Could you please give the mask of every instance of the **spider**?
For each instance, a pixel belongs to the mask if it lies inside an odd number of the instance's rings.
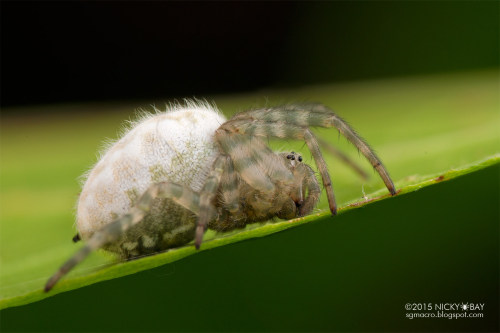
[[[330,211],[334,216],[337,211],[331,180],[317,140],[309,127],[334,127],[364,155],[379,174],[392,195],[396,193],[392,180],[380,160],[366,142],[342,119],[323,104],[294,104],[248,110],[237,114],[227,121],[214,105],[200,101],[186,101],[185,105],[173,105],[169,111],[147,116],[132,125],[130,130],[118,141],[109,147],[86,177],[77,205],[77,234],[73,240],[84,239],[87,243],[48,280],[44,291],[49,291],[55,283],[94,250],[101,248],[118,254],[123,258],[130,258],[184,245],[194,240],[195,247],[199,250],[205,230],[225,231],[244,227],[248,224],[266,221],[275,218],[290,219],[309,214],[318,202],[321,190],[313,169],[302,161],[302,156],[295,152],[273,152],[266,143],[267,138],[304,140],[318,168],[327,197]]]

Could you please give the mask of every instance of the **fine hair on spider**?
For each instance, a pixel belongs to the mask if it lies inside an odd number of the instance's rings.
[[[325,105],[316,103],[286,105],[253,109],[238,113],[228,120],[212,105],[204,101],[186,99],[183,105],[171,105],[167,111],[146,116],[131,125],[129,130],[103,153],[100,159],[87,175],[77,205],[76,224],[78,232],[73,241],[85,240],[85,245],[48,280],[44,291],[49,291],[57,282],[92,251],[101,248],[115,253],[124,258],[133,258],[188,244],[194,240],[194,246],[199,250],[205,230],[226,231],[244,227],[248,224],[267,221],[274,218],[289,219],[309,214],[317,204],[322,191],[313,169],[302,161],[302,156],[295,152],[276,152],[271,150],[265,141],[270,138],[304,140],[315,162],[328,200],[329,209],[334,216],[338,212],[328,168],[320,150],[320,145],[335,153],[326,141],[318,140],[309,128],[315,127],[334,128],[358,149],[378,173],[392,195],[396,195],[396,189],[387,171],[373,150],[346,122]],[[346,156],[336,154],[351,164]]]

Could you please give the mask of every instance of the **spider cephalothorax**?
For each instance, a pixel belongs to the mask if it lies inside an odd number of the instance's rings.
[[[266,221],[275,217],[286,219],[307,215],[317,204],[321,191],[313,169],[302,161],[302,156],[294,152],[273,152],[266,143],[266,139],[273,138],[304,140],[317,166],[327,195],[330,211],[335,215],[337,210],[330,177],[317,140],[308,127],[334,127],[360,150],[380,175],[391,194],[395,194],[395,187],[380,160],[366,142],[360,138],[347,123],[322,104],[295,104],[257,109],[241,112],[226,121],[213,105],[188,101],[185,106],[175,106],[168,112],[149,116],[136,123],[121,139],[111,146],[89,173],[80,195],[77,212],[78,239],[82,238],[87,243],[77,254],[65,263],[47,283],[45,290],[49,291],[59,279],[93,250],[101,248],[129,257],[152,253],[189,243],[194,239],[196,248],[200,247],[205,230],[209,228],[220,231],[242,228],[251,223]]]

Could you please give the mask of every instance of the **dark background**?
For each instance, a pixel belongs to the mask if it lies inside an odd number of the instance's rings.
[[[2,1],[1,105],[8,106],[46,103],[203,96],[208,94],[240,92],[267,87],[281,87],[361,79],[465,70],[498,66],[499,6],[498,1],[352,2],[76,2],[8,2]]]

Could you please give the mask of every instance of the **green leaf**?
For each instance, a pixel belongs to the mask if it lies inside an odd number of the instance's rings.
[[[80,189],[75,179],[95,162],[95,153],[104,137],[115,137],[120,125],[138,105],[90,105],[42,107],[28,116],[21,116],[23,110],[3,119],[1,125],[2,168],[1,172],[0,253],[0,308],[18,306],[101,281],[112,279],[176,261],[196,253],[192,245],[124,263],[116,263],[115,258],[101,251],[93,254],[65,278],[49,293],[41,292],[45,281],[79,247],[70,243],[73,235],[73,207]],[[390,173],[401,195],[499,163],[498,71],[481,72],[319,86],[283,91],[263,91],[252,95],[212,97],[227,115],[256,105],[271,104],[308,100],[321,102],[334,108],[338,114],[350,122],[377,151]],[[373,173],[369,181],[363,182],[347,167],[333,157],[327,156],[337,199],[341,207],[340,214],[389,197],[377,175]],[[257,225],[240,232],[207,235],[202,251],[247,239],[264,236],[293,227],[329,218],[325,210],[326,200],[323,195],[317,212],[305,218],[271,224]],[[369,171],[370,167],[344,139],[338,137],[334,130],[318,130],[318,134],[336,146]],[[290,149],[302,151],[307,162],[311,161],[302,143],[273,141],[271,145],[276,149]],[[79,113],[77,109],[97,111],[90,116],[86,113]],[[117,110],[130,110],[126,115]],[[304,242],[315,242],[313,238]]]

